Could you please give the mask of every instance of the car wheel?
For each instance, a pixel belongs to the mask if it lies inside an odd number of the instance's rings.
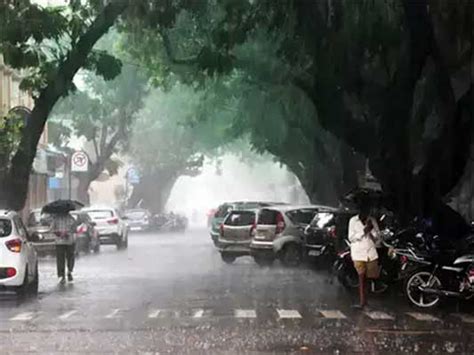
[[[95,253],[99,253],[100,251],[100,243],[98,240],[93,250],[94,252]]]
[[[274,258],[270,257],[260,256],[254,256],[254,261],[261,267],[272,266],[274,262]]]
[[[222,260],[227,264],[231,264],[235,261],[236,257],[233,255],[228,253],[222,252],[221,255]]]
[[[294,243],[290,243],[284,247],[281,253],[280,258],[283,264],[284,265],[288,267],[295,267],[300,265],[302,261],[302,253],[301,249],[298,245]]]
[[[127,234],[125,241],[123,241],[123,248],[126,249],[128,248],[128,236]]]

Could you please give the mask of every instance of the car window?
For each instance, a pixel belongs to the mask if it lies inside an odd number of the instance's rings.
[[[293,223],[298,224],[310,224],[318,210],[314,209],[298,209],[296,210],[290,211],[286,213],[286,214]]]
[[[225,224],[224,222],[225,225],[236,226],[248,226],[254,224],[255,220],[255,213],[250,211],[232,211],[226,219]]]
[[[0,238],[10,236],[12,232],[12,224],[10,220],[8,219],[0,219]]]
[[[93,219],[98,219],[96,220],[103,219],[107,219],[113,217],[114,217],[114,215],[113,211],[109,210],[90,210],[92,211],[87,211],[87,214]]]
[[[316,214],[311,222],[311,226],[317,228],[323,228],[331,226],[335,224],[335,217],[333,213],[323,212],[321,212]]]
[[[263,209],[259,211],[258,218],[258,224],[265,225],[276,225],[278,221],[277,220],[277,216],[279,213],[278,211],[266,209]]]
[[[219,206],[217,211],[214,216],[214,217],[218,218],[222,218],[225,217],[232,208],[233,207],[229,204],[224,204],[220,206]]]

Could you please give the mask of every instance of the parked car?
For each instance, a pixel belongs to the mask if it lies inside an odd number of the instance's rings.
[[[311,259],[318,259],[326,257],[329,261],[336,256],[338,250],[343,249],[343,241],[347,236],[349,219],[357,212],[346,209],[336,209],[328,207],[327,209],[320,209],[311,222],[305,229],[304,237],[305,256]]]
[[[161,232],[183,232],[187,229],[188,225],[188,220],[186,216],[172,212],[167,213],[161,213],[154,216],[153,215],[151,227],[154,230]]]
[[[90,207],[81,210],[89,215],[92,221],[96,223],[95,229],[97,230],[99,236],[100,244],[112,245],[116,245],[117,249],[128,248],[128,227],[126,222],[120,216],[116,209],[107,207]]]
[[[211,239],[218,248],[218,239],[220,231],[220,226],[230,211],[235,210],[246,210],[275,205],[283,205],[286,203],[275,202],[249,201],[240,201],[236,202],[229,202],[221,204],[217,209],[211,221],[211,232],[210,230]]]
[[[257,210],[234,210],[229,212],[220,227],[220,233],[218,239],[218,247],[223,261],[227,263],[232,263],[236,258],[241,256],[250,255],[250,244],[252,239],[252,235],[255,230],[257,213]]]
[[[130,210],[126,210],[124,214],[124,218],[128,224],[129,230],[134,231],[145,231],[150,229],[151,217],[150,212],[144,209],[134,209]]]
[[[27,219],[27,230],[30,235],[35,235],[34,241],[32,243],[36,250],[38,254],[54,254],[55,250],[56,236],[50,231],[50,227],[52,222],[52,217],[49,215],[41,212],[41,209],[36,209],[31,211]]]
[[[273,263],[275,259],[280,259],[283,264],[287,266],[296,266],[300,264],[303,258],[304,242],[304,231],[306,227],[313,219],[316,213],[327,208],[327,206],[287,206],[280,206],[266,207],[259,210],[257,219],[257,223],[255,233],[250,245],[251,254],[259,265],[268,265]]]
[[[80,211],[74,211],[70,213],[76,220],[78,224],[76,231],[76,252],[78,253],[82,251],[86,253],[92,251],[96,253],[100,252],[100,245],[99,234],[95,228],[96,224],[86,212]]]
[[[38,284],[39,280],[38,269],[38,260],[36,251],[32,244],[33,236],[28,233],[21,219],[17,213],[10,211],[0,210],[0,289],[16,291],[19,294],[25,294],[30,293],[35,295],[38,291]]]

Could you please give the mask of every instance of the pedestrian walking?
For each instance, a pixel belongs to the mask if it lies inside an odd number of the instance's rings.
[[[71,282],[73,279],[72,275],[75,261],[75,230],[77,222],[70,214],[69,212],[62,212],[54,215],[51,227],[52,232],[56,235],[56,250],[57,274],[61,284],[66,283],[66,264],[67,266],[67,280]]]
[[[370,207],[367,201],[363,201],[360,205],[359,214],[351,218],[349,222],[348,232],[348,236],[350,243],[351,255],[354,265],[359,277],[359,304],[354,306],[357,308],[363,308],[367,305],[366,294],[366,288],[368,279],[373,282],[379,277],[379,270],[377,247],[376,249],[377,242],[380,238],[380,231],[376,219],[370,216]]]

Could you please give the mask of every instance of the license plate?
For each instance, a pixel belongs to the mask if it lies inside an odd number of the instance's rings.
[[[317,256],[321,255],[321,251],[317,250],[310,250],[308,254],[310,256]]]

